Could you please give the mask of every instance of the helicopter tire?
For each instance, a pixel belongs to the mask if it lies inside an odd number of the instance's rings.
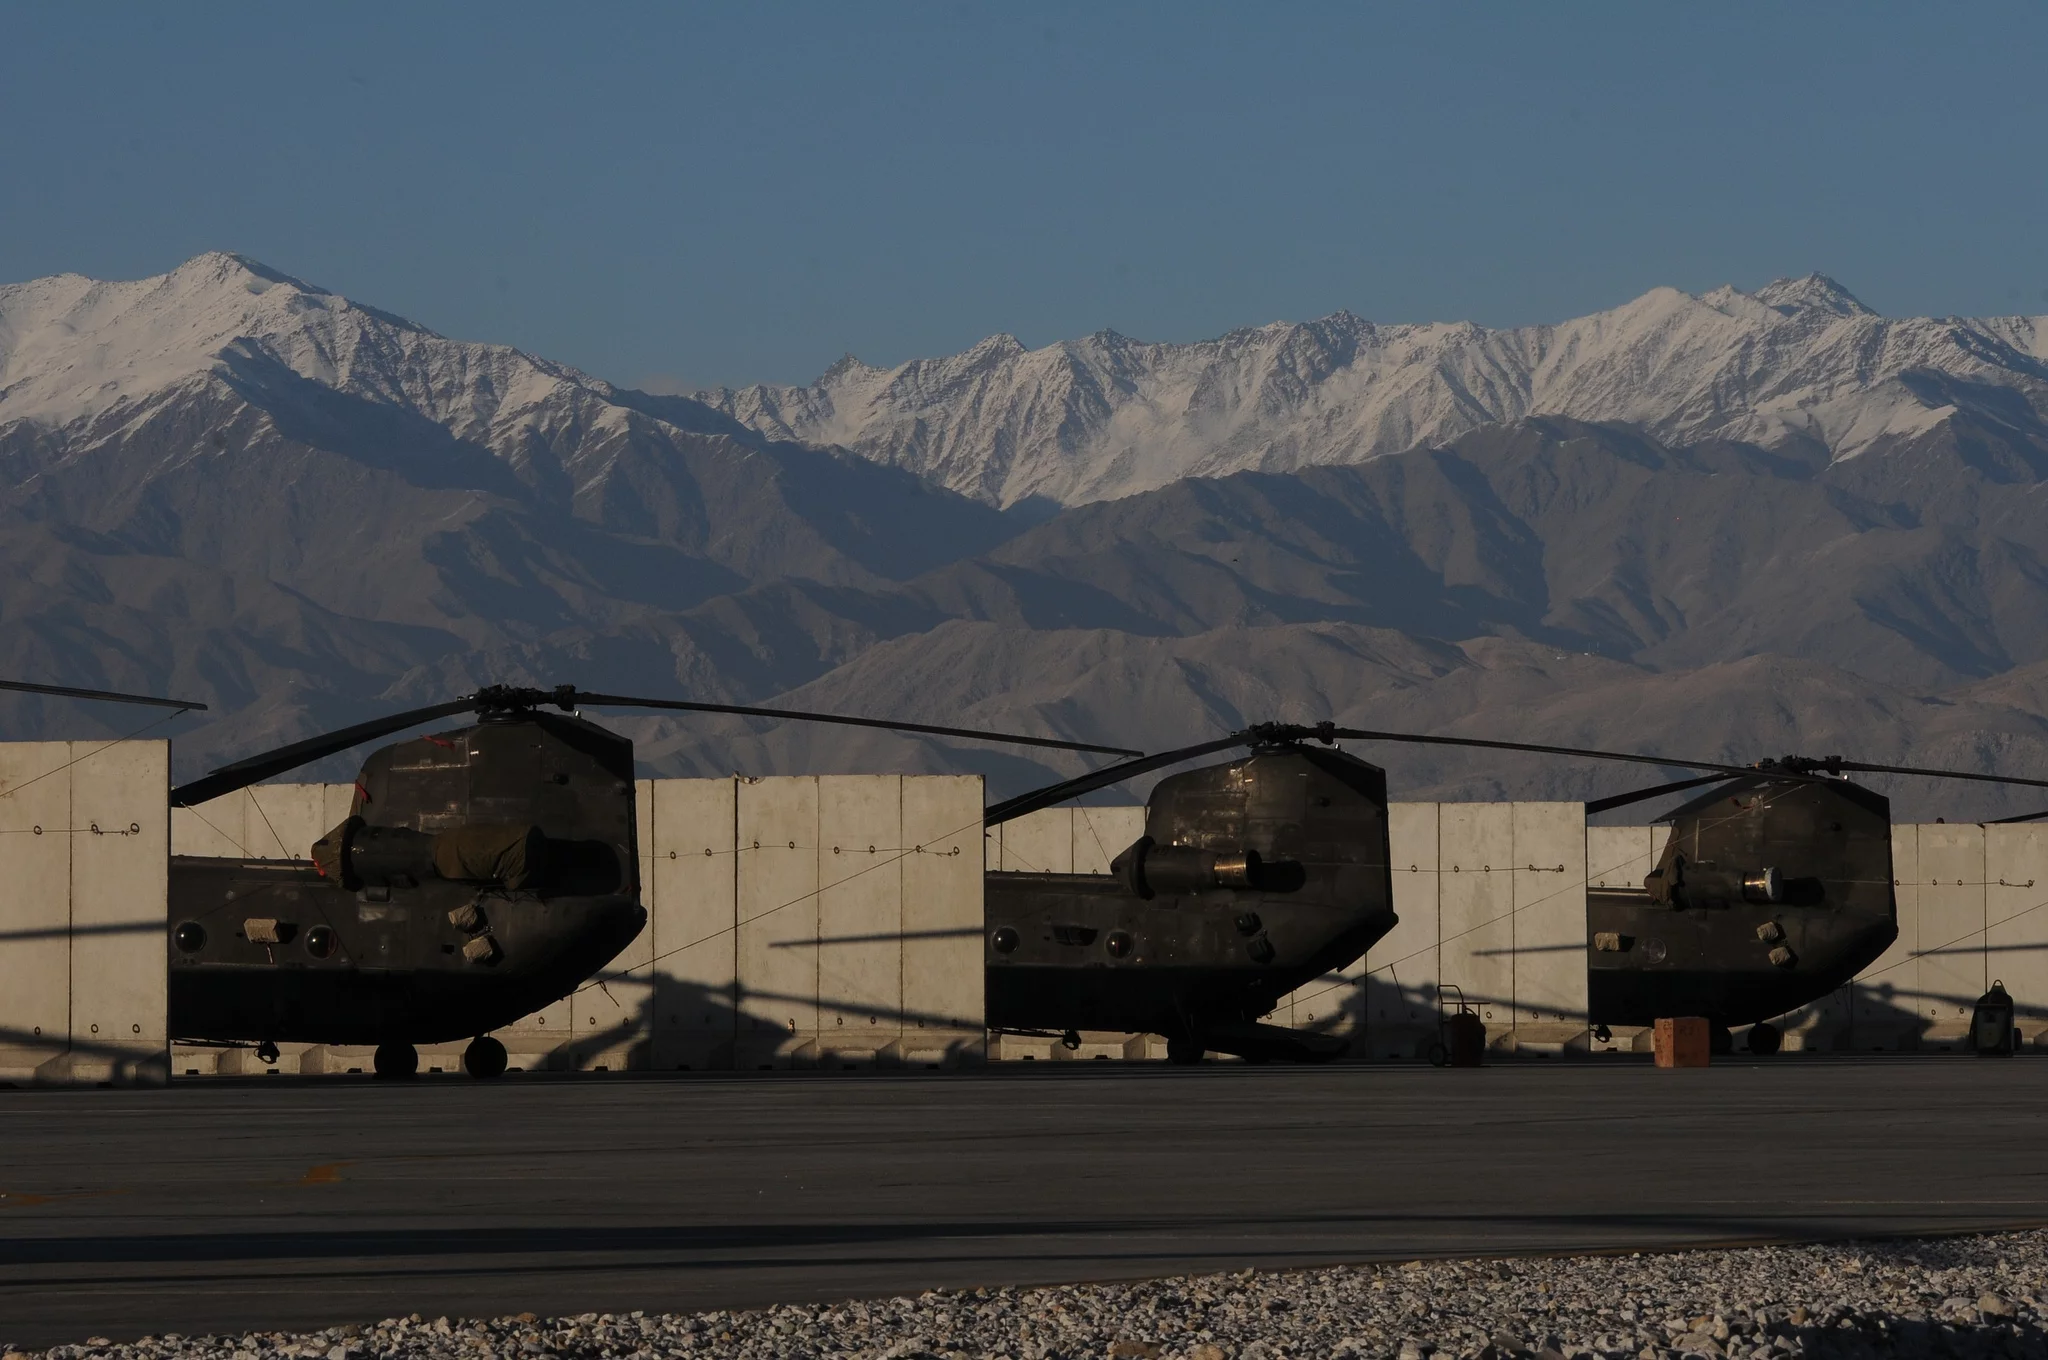
[[[378,1045],[373,1056],[373,1070],[378,1079],[399,1080],[413,1078],[418,1070],[418,1054],[413,1045],[405,1043],[387,1043]]]
[[[1711,1056],[1724,1056],[1732,1054],[1734,1049],[1732,1032],[1727,1026],[1717,1023],[1711,1023],[1709,1029],[1709,1043]]]
[[[1770,1056],[1779,1052],[1782,1044],[1782,1033],[1777,1027],[1767,1022],[1758,1022],[1750,1027],[1747,1038],[1747,1048],[1751,1054],[1759,1056]]]
[[[496,1079],[507,1070],[508,1055],[503,1043],[490,1036],[479,1036],[468,1045],[463,1056],[464,1069],[473,1078],[481,1080]]]
[[[1169,1037],[1167,1041],[1167,1057],[1170,1064],[1184,1066],[1199,1065],[1204,1060],[1205,1050],[1199,1040],[1189,1038]]]

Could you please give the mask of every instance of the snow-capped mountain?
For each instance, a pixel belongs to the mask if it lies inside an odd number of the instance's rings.
[[[68,276],[0,288],[0,676],[195,697],[213,710],[175,727],[179,773],[496,680],[806,707],[1162,749],[1265,719],[1316,720],[1747,760],[1797,749],[2040,774],[2048,762],[2048,454],[2038,320],[1885,322],[1822,279],[1694,299],[1660,292],[1617,312],[1541,331],[1373,327],[1347,316],[1174,348],[1105,337],[1025,354],[1013,341],[888,373],[843,364],[816,388],[719,395],[721,407],[632,391],[508,347],[457,341],[233,255],[204,255],[158,278],[112,284]],[[1081,764],[992,746],[732,720],[611,717],[652,770],[675,774],[976,770],[1010,794]],[[1613,771],[1447,751],[1377,750],[1402,797],[1585,796],[1615,790]],[[144,717],[0,694],[0,737],[120,735]],[[1981,787],[1899,789],[1916,816],[2029,812],[2031,798]],[[1089,503],[1011,515],[986,504],[1056,494]],[[788,439],[844,439],[870,456]]]
[[[686,399],[631,392],[508,347],[460,342],[232,255],[206,254],[158,278],[112,283],[67,276],[0,288],[0,647],[9,676],[200,696],[224,716],[179,748],[195,757],[316,730],[375,706],[502,679],[567,680],[601,666],[610,680],[710,695],[773,693],[790,679],[786,658],[809,647],[814,666],[862,635],[791,603],[770,622],[739,594],[774,583],[787,592],[876,587],[987,548],[1015,531],[995,510],[848,454],[771,442]]]
[[[1697,296],[1662,287],[1618,308],[1558,324],[1503,330],[1460,324],[1378,325],[1344,312],[1306,323],[1275,323],[1188,345],[1144,343],[1109,331],[1029,351],[1010,335],[996,335],[957,355],[877,369],[848,356],[808,387],[762,385],[697,393],[705,403],[773,437],[836,444],[1001,507],[1041,497],[1067,506],[1161,487],[1180,479],[1350,463],[1454,437],[1479,426],[1545,415],[1634,425],[1673,443],[1724,437],[1769,446],[1818,443],[1834,458],[1850,458],[1888,437],[1921,433],[1960,409],[1980,407],[2048,429],[2048,317],[1882,318],[1830,279],[1815,274],[1746,293],[1728,286]]]

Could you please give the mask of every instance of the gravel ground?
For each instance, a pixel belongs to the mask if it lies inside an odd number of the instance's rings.
[[[1174,1278],[1140,1283],[942,1292],[872,1301],[695,1314],[587,1314],[575,1318],[399,1319],[310,1333],[156,1337],[119,1345],[100,1337],[34,1354],[5,1347],[4,1360],[143,1360],[147,1357],[220,1357],[224,1360],[412,1360],[416,1357],[708,1357],[1022,1360],[1281,1360],[1285,1356],[1337,1360],[1464,1360],[1705,1357],[1770,1360],[1786,1356],[2048,1356],[2048,1231],[1957,1239],[1546,1259],[1468,1260]]]

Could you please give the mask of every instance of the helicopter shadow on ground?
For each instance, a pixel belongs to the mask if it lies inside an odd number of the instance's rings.
[[[1301,989],[1293,1008],[1297,1027],[1350,1038],[1349,1058],[1421,1058],[1437,1039],[1440,1022],[1462,1003],[1478,1013],[1493,1035],[1510,1025],[1513,999],[1481,991],[1444,989],[1440,1002],[1435,982],[1406,985],[1371,973],[1363,976],[1327,976]],[[1807,1050],[1839,1053],[1945,1051],[1967,1047],[1967,1027],[1979,996],[1912,988],[1886,981],[1854,982],[1771,1020],[1782,1032],[1803,1034]],[[1586,1010],[1543,1010],[1544,1021],[1590,1028],[1594,1022]],[[2017,996],[2024,1020],[2030,999],[2038,1011],[2048,999]],[[1939,1007],[1941,1019],[1928,1012]],[[1738,1038],[1747,1027],[1736,1027]]]
[[[578,992],[578,1000],[608,996],[619,1005],[618,1017],[585,1027],[547,1052],[547,1071],[607,1071],[615,1061],[639,1071],[728,1071],[810,1067],[849,1070],[881,1066],[944,1066],[958,1061],[979,1045],[982,1019],[827,999],[822,1006],[838,1019],[872,1020],[872,1033],[855,1026],[810,1030],[773,1012],[821,1005],[815,998],[729,984],[714,987],[657,971],[604,972]],[[592,999],[577,1014],[603,1010],[604,1001]],[[920,1031],[932,1037],[921,1043]]]

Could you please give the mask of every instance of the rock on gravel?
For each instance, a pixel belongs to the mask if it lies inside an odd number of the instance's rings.
[[[0,1360],[484,1360],[640,1360],[676,1356],[745,1360],[1487,1360],[1681,1360],[1785,1360],[1789,1357],[2048,1358],[2048,1231],[1945,1240],[1582,1257],[1439,1261],[1029,1289],[988,1289],[740,1312],[595,1314],[545,1318],[528,1313],[486,1320],[409,1317],[306,1334],[166,1335],[117,1344],[100,1335],[41,1353],[0,1345]]]

